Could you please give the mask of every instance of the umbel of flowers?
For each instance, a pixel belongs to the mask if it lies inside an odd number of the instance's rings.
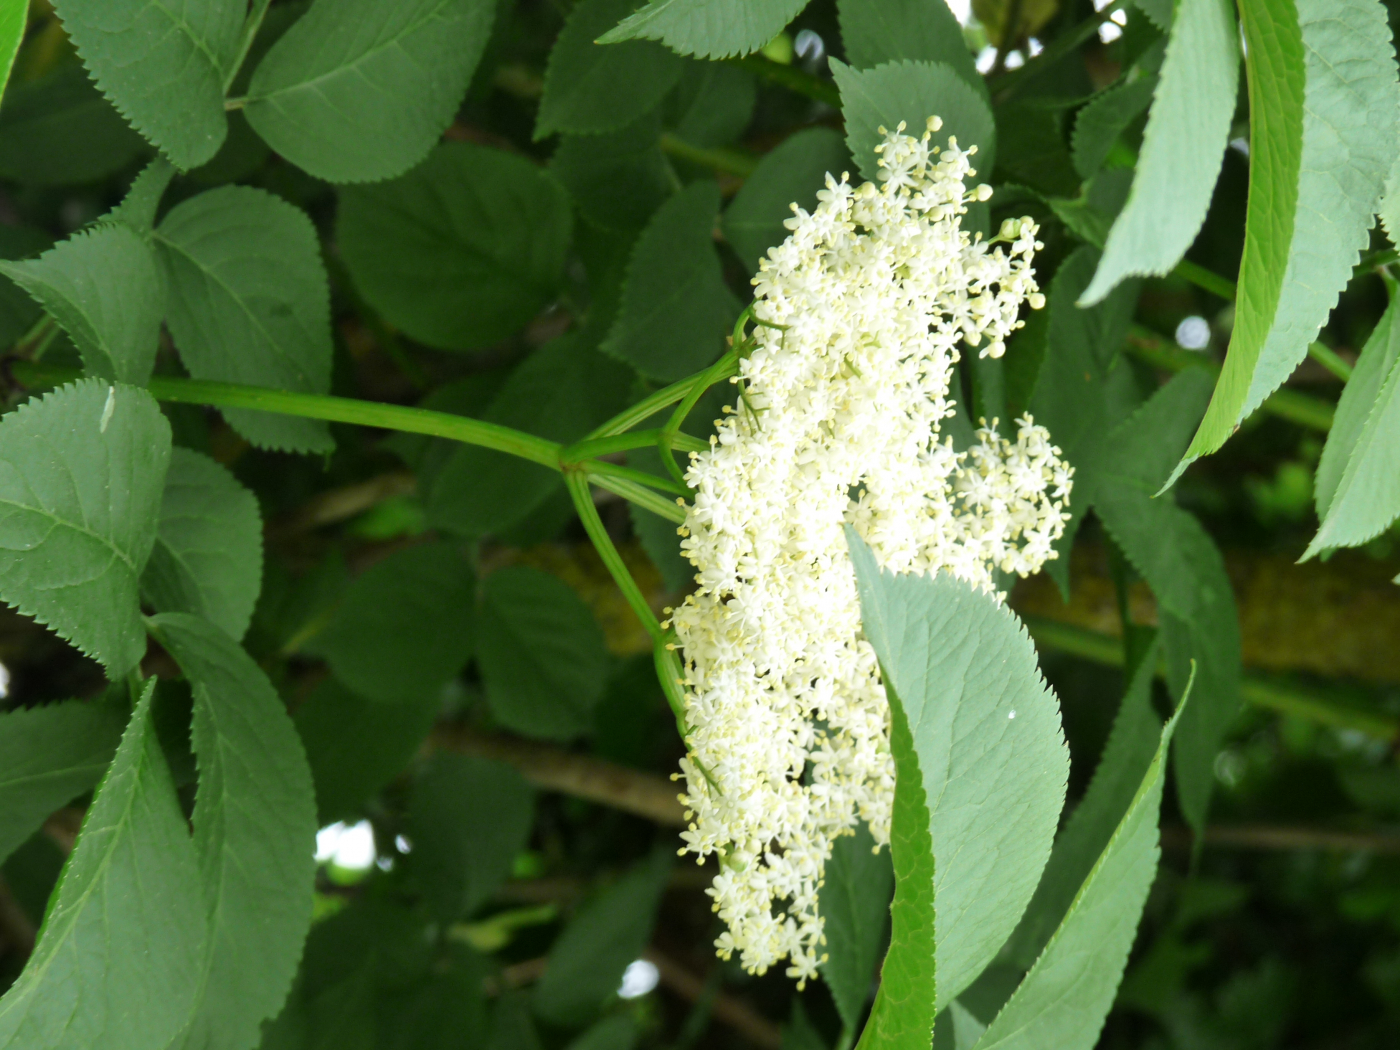
[[[721,870],[709,891],[727,927],[716,947],[757,973],[787,957],[789,974],[803,982],[816,974],[823,940],[817,895],[834,841],[864,819],[879,844],[888,843],[894,782],[887,702],[873,651],[862,635],[857,590],[842,526],[852,523],[885,568],[901,572],[946,572],[994,593],[993,568],[1024,575],[1040,569],[1063,529],[1072,476],[1044,429],[1023,418],[1011,442],[984,425],[971,448],[959,453],[939,427],[954,411],[948,385],[962,345],[999,358],[1023,305],[1043,306],[1031,269],[1037,227],[1028,219],[1006,223],[996,247],[960,229],[968,201],[989,199],[990,187],[966,188],[972,150],[930,144],[942,121],[934,117],[921,138],[890,131],[879,147],[880,182],[854,186],[829,176],[812,213],[795,207],[787,241],[770,251],[755,278],[756,348],[741,362],[738,399],[705,452],[693,454],[687,477],[696,494],[681,534],[699,586],[671,616],[684,657],[691,754],[682,763],[689,823],[683,851],[720,856]]]

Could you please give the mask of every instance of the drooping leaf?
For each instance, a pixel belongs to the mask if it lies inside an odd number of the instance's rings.
[[[270,193],[250,187],[228,186],[202,193],[179,204],[166,215],[156,231],[156,242],[169,279],[169,327],[182,360],[194,378],[254,385],[305,393],[325,393],[329,390],[331,357],[329,290],[316,231],[305,213]],[[224,409],[225,418],[251,442],[267,449],[328,453],[334,445],[324,422],[245,409]]]
[[[339,183],[374,181],[400,175],[425,157],[455,114],[490,33],[496,6],[491,0],[398,0],[388,5],[375,0],[318,0],[271,48],[252,74],[245,111],[250,124],[277,152],[316,177]]]
[[[1067,598],[1069,589],[1069,550],[1090,503],[1106,434],[1131,413],[1136,401],[1130,369],[1115,365],[1136,305],[1140,283],[1133,279],[1125,280],[1102,302],[1088,309],[1076,304],[1098,265],[1098,252],[1083,246],[1061,264],[1051,285],[1046,308],[1048,316],[1045,354],[1029,408],[1036,423],[1046,427],[1065,460],[1075,471],[1073,490],[1067,511],[1072,515],[1056,548],[1058,555],[1046,568]]]
[[[21,709],[0,715],[0,863],[22,844],[54,811],[97,784],[109,765],[122,732],[122,716],[111,704],[71,701],[39,708]]]
[[[646,859],[635,865],[626,875],[582,907],[564,929],[549,952],[546,969],[533,994],[533,1008],[542,1019],[559,1026],[576,1026],[587,1023],[617,990],[626,967],[639,957],[650,938],[658,905],[669,873],[673,854],[670,849],[657,849]]]
[[[262,574],[262,524],[256,498],[222,466],[202,454],[175,447],[167,473],[156,542],[141,581],[142,593],[158,612],[187,612],[210,621],[235,639],[240,639],[248,628],[259,591]]]
[[[1334,306],[1368,237],[1385,181],[1396,156],[1396,65],[1384,6],[1376,0],[1247,0],[1239,8],[1248,52],[1247,72],[1251,99],[1269,101],[1252,105],[1250,183],[1235,322],[1226,359],[1207,413],[1169,484],[1195,459],[1218,449],[1236,428],[1296,369]]]
[[[225,0],[190,0],[176,7],[151,0],[59,0],[54,5],[68,35],[100,88],[127,120],[183,170],[194,168],[214,156],[225,136],[224,86],[237,46],[245,12],[243,5]]]
[[[147,147],[140,135],[127,125],[105,97],[97,90],[79,63],[65,64],[41,79],[9,86],[0,109],[0,175],[31,185],[71,185],[97,180],[124,167]]]
[[[548,573],[524,565],[494,571],[484,582],[479,605],[479,665],[492,712],[502,725],[529,736],[550,739],[570,739],[591,726],[591,713],[606,684],[609,664],[602,633],[590,609],[566,584]]]
[[[1130,79],[1099,94],[1081,109],[1076,117],[1072,141],[1072,155],[1075,168],[1084,179],[1089,179],[1100,169],[1121,134],[1151,103],[1158,84],[1158,77],[1154,74],[1143,72],[1134,79]]]
[[[641,39],[608,46],[598,39],[632,8],[632,0],[581,0],[572,10],[550,53],[534,134],[537,141],[557,132],[592,134],[614,131],[626,126],[656,106],[681,77],[682,61],[663,47]]]
[[[711,363],[723,351],[723,340],[742,306],[725,284],[711,235],[721,199],[716,183],[701,179],[674,196],[657,210],[638,239],[631,254],[619,312],[601,348],[605,353],[631,364],[645,375],[661,381],[672,381],[691,374]]]
[[[595,135],[563,135],[550,163],[550,169],[568,191],[584,217],[596,225],[615,231],[635,231],[644,225],[652,214],[673,192],[672,173],[660,147],[660,123],[655,113],[649,113],[615,132]]]
[[[199,958],[206,932],[195,852],[150,715],[155,683],[150,681],[137,704],[107,774],[97,792],[25,970],[0,1001],[0,1046],[22,1050],[143,1050],[166,1046],[187,1024],[194,1000]]]
[[[751,53],[760,49],[772,39],[806,6],[807,0],[652,0],[649,4],[627,17],[599,39],[600,43],[608,44],[640,38],[661,41],[677,52],[702,58],[723,58]],[[625,13],[630,5],[623,5],[621,13]]]
[[[1162,726],[1151,705],[1151,692],[1160,646],[1153,642],[1142,655],[1129,683],[1090,785],[1060,832],[1040,883],[1009,945],[1017,963],[1029,970],[1068,911],[1079,890],[1122,819],[1157,750]]]
[[[170,454],[170,427],[146,391],[91,379],[76,382],[26,404],[0,419],[0,599],[43,623],[105,665],[114,680],[133,668],[145,653],[146,641],[140,618],[139,581],[156,536],[162,489]]]
[[[1157,827],[1168,746],[1181,709],[1162,730],[1157,749],[1125,813],[1046,948],[1020,986],[976,1044],[976,1050],[1029,1050],[1050,1046],[1067,1050],[1093,1050],[1117,990],[1149,889],[1156,874],[1159,852]]]
[[[195,1012],[182,1045],[189,1050],[243,1050],[255,1043],[262,1021],[278,1014],[295,974],[311,919],[316,823],[311,775],[297,733],[270,681],[236,641],[208,621],[183,613],[164,613],[153,619],[153,630],[189,678],[194,694],[192,745],[199,764],[199,784],[192,823],[209,932],[199,962]]]
[[[737,139],[751,122],[757,99],[757,88],[753,74],[737,65],[715,62],[686,61],[683,65],[682,76],[665,101],[663,108],[666,124],[677,137],[686,143],[703,148],[722,146]]]
[[[923,135],[928,117],[937,116],[943,121],[941,129],[932,134],[931,143],[946,147],[949,137],[956,137],[960,149],[978,148],[972,164],[983,179],[991,178],[997,151],[997,126],[984,96],[976,90],[951,66],[940,62],[914,61],[887,62],[872,69],[857,70],[834,59],[830,63],[842,99],[847,146],[864,179],[876,181],[880,169],[874,147],[883,140],[880,127],[893,131],[903,122],[907,133],[916,137]]]
[[[1317,470],[1316,503],[1321,525],[1303,557],[1307,558],[1329,548],[1360,545],[1375,537],[1400,515],[1400,463],[1396,463],[1396,436],[1400,431],[1400,331],[1394,321],[1397,309],[1393,300],[1368,340],[1345,387]]]
[[[845,1028],[856,1030],[873,981],[888,920],[894,878],[888,850],[876,851],[874,840],[865,824],[858,824],[854,834],[837,840],[828,859],[820,892],[819,911],[824,920],[827,960],[822,965],[822,976],[828,985]]]
[[[144,386],[152,371],[165,304],[164,285],[151,249],[136,232],[123,224],[105,224],[77,233],[35,259],[19,262],[0,262],[0,270],[41,304],[76,344],[88,375]]]
[[[359,817],[366,803],[407,766],[430,730],[443,703],[439,695],[425,695],[409,703],[386,704],[364,698],[331,677],[315,689],[295,710],[295,723],[308,756],[316,792],[318,823],[323,825]]]
[[[1099,302],[1127,275],[1165,274],[1180,261],[1204,221],[1222,161],[1235,108],[1239,54],[1236,28],[1225,0],[1182,0],[1176,10],[1128,201],[1111,230],[1097,272],[1081,300],[1087,305]]]
[[[561,281],[572,226],[567,195],[551,175],[519,156],[470,144],[451,142],[437,147],[423,164],[393,182],[342,190],[336,231],[343,258],[360,292],[383,317],[417,340],[440,349],[467,350],[493,344],[520,328],[551,300]]]
[[[1174,765],[1180,807],[1189,824],[1198,829],[1204,826],[1214,781],[1214,762],[1225,733],[1239,708],[1241,667],[1240,628],[1231,585],[1220,551],[1196,518],[1167,498],[1154,498],[1208,397],[1211,377],[1201,369],[1189,369],[1177,375],[1134,415],[1107,434],[1096,480],[1084,497],[1091,501],[1100,520],[1157,598],[1170,689],[1180,702],[1194,662],[1197,668],[1194,698],[1177,731]]]
[[[782,224],[793,215],[790,205],[794,203],[810,212],[816,206],[816,193],[823,188],[828,173],[838,179],[850,169],[850,156],[841,137],[829,128],[808,128],[797,132],[764,156],[724,212],[722,226],[725,237],[744,262],[747,270],[754,274],[768,249],[782,242],[790,232]]]
[[[631,370],[596,351],[583,335],[571,332],[540,347],[516,367],[491,402],[484,416],[487,421],[521,429],[558,442],[576,441],[624,407],[633,375]],[[428,522],[470,539],[501,531],[544,504],[563,485],[558,472],[505,454],[473,446],[460,446],[443,463],[427,496]]]
[[[514,860],[527,843],[534,819],[533,792],[515,768],[490,759],[438,752],[415,783],[408,815],[414,860],[427,900],[437,918],[446,924],[473,913],[493,895],[510,874]]]
[[[887,62],[911,61],[944,63],[950,66],[969,84],[986,98],[987,89],[964,37],[961,27],[945,0],[839,0],[837,7],[846,60],[855,69],[870,69]]]
[[[391,703],[412,703],[425,695],[438,695],[446,683],[461,670],[473,652],[476,632],[473,613],[476,585],[475,573],[456,545],[441,540],[399,550],[374,564],[351,583],[329,623],[305,646],[308,652],[325,657],[339,680],[369,699]],[[421,629],[404,630],[405,625],[421,625]]]
[[[864,633],[880,658],[887,689],[897,692],[907,719],[929,809],[935,865],[937,928],[937,1002],[940,1008],[953,1000],[983,971],[1014,929],[1032,895],[1050,853],[1068,778],[1068,754],[1060,724],[1058,703],[1037,670],[1034,646],[1013,614],[994,599],[945,573],[932,578],[879,571],[867,546],[847,530],[860,591]]]

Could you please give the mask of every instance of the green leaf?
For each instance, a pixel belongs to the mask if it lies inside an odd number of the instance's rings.
[[[77,233],[35,259],[21,262],[0,262],[0,270],[41,304],[76,344],[88,375],[144,386],[153,368],[165,298],[162,279],[151,249],[134,230],[123,224],[105,224]]]
[[[661,41],[679,53],[705,58],[723,58],[751,53],[759,50],[772,39],[806,6],[807,0],[654,0],[625,19],[614,28],[600,37],[598,42],[606,44],[641,38]],[[631,4],[622,4],[620,13],[626,13]]]
[[[376,0],[318,0],[271,48],[252,74],[245,111],[249,122],[275,151],[318,178],[337,183],[374,181],[399,175],[423,159],[452,121],[490,33],[497,5],[491,0],[397,0],[389,5]]]
[[[640,1034],[637,1023],[630,1014],[612,1014],[599,1021],[567,1045],[567,1050],[632,1050],[640,1038]]]
[[[142,170],[133,181],[121,203],[104,217],[105,222],[122,224],[133,230],[146,242],[150,241],[159,204],[175,173],[173,165],[163,156],[157,155]]]
[[[543,1045],[537,1032],[529,1010],[529,1000],[525,992],[511,991],[500,997],[493,1013],[489,1037],[486,1042],[486,1050],[542,1050]]]
[[[587,1023],[618,989],[625,968],[640,956],[650,939],[656,912],[671,866],[673,850],[662,847],[634,866],[625,876],[584,905],[564,929],[549,952],[546,969],[533,994],[533,1009],[543,1020],[559,1026],[576,1026]]]
[[[21,845],[53,812],[96,785],[109,765],[122,732],[122,717],[110,704],[73,701],[43,707],[19,709],[0,715],[0,863]]]
[[[1083,246],[1061,264],[1050,287],[1047,304],[1048,326],[1045,354],[1029,408],[1036,422],[1048,428],[1053,440],[1075,472],[1075,488],[1067,509],[1071,516],[1056,549],[1059,555],[1046,566],[1067,599],[1069,590],[1069,552],[1091,500],[1105,436],[1134,410],[1137,397],[1131,369],[1120,364],[1118,355],[1132,319],[1139,292],[1138,280],[1125,280],[1099,304],[1087,309],[1076,304],[1094,274],[1100,255],[1092,248]]]
[[[477,580],[470,564],[455,545],[441,540],[396,551],[376,563],[350,583],[328,625],[305,646],[307,652],[325,657],[338,678],[353,690],[374,701],[409,704],[426,695],[436,696],[470,659],[476,642],[473,609]],[[405,625],[419,625],[422,629],[404,629]]]
[[[365,699],[332,678],[322,683],[296,708],[295,723],[307,753],[316,790],[318,821],[321,825],[359,817],[367,803],[409,764],[432,727],[443,702],[440,695],[426,695],[408,703],[387,704]]]
[[[197,166],[214,156],[225,136],[224,87],[236,49],[245,14],[244,5],[226,0],[190,0],[175,6],[151,0],[56,0],[54,5],[66,31],[98,85],[127,120],[184,171]]]
[[[602,633],[589,607],[564,583],[548,573],[526,566],[511,566],[492,573],[483,583],[478,614],[480,639],[478,662],[492,712],[503,726],[533,737],[567,740],[590,728],[592,709],[601,698],[610,668]]]
[[[624,366],[597,352],[585,337],[572,332],[537,349],[514,370],[494,398],[484,416],[487,421],[521,429],[555,441],[568,442],[579,439],[624,407],[634,374]],[[559,472],[502,453],[473,446],[459,446],[437,473],[426,499],[429,523],[470,538],[501,532],[542,505],[563,486]]]
[[[1158,746],[1162,725],[1152,706],[1151,695],[1160,646],[1154,641],[1142,655],[1134,670],[1092,780],[1058,836],[1037,890],[1011,941],[1010,952],[1018,964],[1029,970],[1064,918],[1080,888],[1113,835],[1149,767]]]
[[[869,69],[887,62],[911,61],[944,63],[951,67],[969,84],[986,98],[987,89],[963,34],[962,27],[944,0],[838,0],[837,7],[846,60],[855,69]]]
[[[1098,269],[1082,300],[1087,306],[1101,301],[1126,275],[1163,275],[1178,263],[1203,224],[1222,162],[1235,109],[1239,52],[1236,27],[1226,0],[1180,0],[1172,26],[1128,201],[1110,233]]]
[[[26,30],[28,6],[27,0],[9,0],[4,5],[0,5],[0,95],[8,84],[15,57]]]
[[[1033,893],[1049,855],[1065,793],[1069,762],[1056,699],[1037,671],[1035,648],[1016,617],[994,598],[945,573],[931,578],[878,571],[872,553],[848,530],[861,596],[863,629],[880,660],[887,688],[898,693],[915,748],[930,816],[936,878],[938,1007],[948,1004],[979,975],[1010,936]]]
[[[735,65],[715,62],[686,61],[681,79],[669,94],[664,107],[667,124],[677,137],[689,144],[704,148],[723,146],[737,139],[747,128],[752,118],[757,99],[757,88],[753,74]]]
[[[27,293],[6,278],[0,275],[0,345],[10,347],[24,336],[43,314],[41,306]],[[0,226],[0,260],[18,260],[39,254],[52,246],[53,240],[46,232],[31,226],[18,225],[14,226]],[[0,130],[0,142],[4,133]]]
[[[470,915],[491,898],[509,876],[516,856],[526,847],[535,816],[533,791],[514,768],[491,759],[437,752],[415,784],[408,814],[415,869],[433,914],[445,924]]]
[[[184,612],[203,617],[237,640],[246,633],[258,595],[262,576],[262,524],[256,498],[235,479],[227,469],[207,457],[183,448],[174,448],[167,475],[156,542],[141,581],[142,593],[158,612]]]
[[[657,210],[635,244],[629,261],[619,314],[600,348],[606,353],[631,364],[648,377],[670,382],[691,374],[711,363],[723,349],[723,341],[742,306],[725,284],[712,236],[720,201],[718,185],[701,179],[674,196]]]
[[[143,1050],[166,1046],[187,1024],[194,999],[205,928],[195,851],[150,716],[155,682],[150,681],[137,704],[107,774],[87,812],[81,832],[24,971],[0,1001],[0,1045],[8,1050]]]
[[[789,233],[784,224],[791,216],[794,203],[810,212],[817,203],[816,193],[824,187],[827,174],[839,178],[850,169],[850,156],[840,135],[828,128],[807,128],[795,133],[763,157],[724,212],[722,226],[725,237],[743,261],[748,272],[756,274],[760,261],[769,249],[783,242]]]
[[[0,175],[30,185],[72,185],[101,179],[125,167],[147,148],[145,141],[125,123],[107,99],[96,89],[81,66],[72,62],[34,82],[11,84],[0,110]]]
[[[156,536],[161,494],[170,454],[170,429],[154,400],[145,391],[89,379],[67,385],[0,418],[0,600],[47,625],[84,652],[103,663],[114,680],[135,667],[147,648],[139,607],[139,580]]]
[[[655,113],[649,113],[618,131],[597,135],[563,135],[550,162],[550,169],[568,191],[584,217],[596,225],[615,231],[633,231],[643,226],[652,214],[672,193],[674,177],[660,147],[660,123]]]
[[[209,932],[197,969],[199,980],[195,1013],[182,1045],[190,1050],[243,1050],[255,1043],[262,1021],[278,1014],[295,974],[311,919],[316,825],[312,779],[297,733],[269,679],[236,641],[210,622],[181,612],[155,616],[151,628],[188,677],[194,693],[192,744],[199,766],[199,786],[192,820]]]
[[[561,281],[572,227],[568,198],[554,178],[527,159],[498,150],[454,141],[437,147],[423,164],[393,183],[342,190],[336,232],[342,255],[359,291],[384,318],[418,341],[440,349],[467,350],[488,346],[515,332],[553,299]]]
[[[875,841],[863,822],[849,835],[838,838],[828,859],[820,892],[819,911],[824,920],[827,957],[821,969],[845,1028],[856,1030],[872,984],[888,920],[894,881],[889,852],[875,850]]]
[[[940,62],[910,61],[888,62],[868,70],[856,70],[833,58],[830,63],[836,85],[840,89],[846,125],[846,143],[864,179],[874,182],[880,173],[874,148],[883,140],[882,127],[892,131],[903,122],[909,135],[922,136],[929,116],[939,116],[943,122],[941,130],[932,134],[931,143],[945,147],[950,136],[956,137],[960,148],[978,147],[974,162],[983,179],[989,179],[994,168],[997,149],[997,127],[984,95],[975,90],[953,67]]]
[[[1082,185],[1080,196],[1076,199],[1050,198],[1048,202],[1059,219],[1077,236],[1094,247],[1102,249],[1116,218],[1121,212],[1130,193],[1134,173],[1130,169],[1112,168],[1098,171]]]
[[[591,134],[618,130],[654,108],[679,80],[683,62],[663,47],[644,41],[632,41],[615,46],[602,46],[597,38],[632,9],[632,0],[581,0],[572,10],[550,53],[533,137],[538,141],[556,132]]]
[[[1089,179],[1102,167],[1112,148],[1122,134],[1150,104],[1158,83],[1157,74],[1139,71],[1139,76],[1131,77],[1096,96],[1080,110],[1076,118],[1072,140],[1072,155],[1075,168],[1084,179]]]
[[[1241,4],[1241,18],[1250,59],[1247,66],[1250,99],[1268,100],[1252,106],[1250,181],[1235,323],[1224,366],[1204,420],[1169,484],[1195,459],[1218,449],[1236,428],[1295,370],[1337,301],[1367,240],[1386,178],[1396,156],[1396,67],[1384,5],[1374,0],[1247,0]]]
[[[1138,921],[1157,870],[1159,853],[1157,823],[1161,800],[1167,749],[1181,709],[1177,715],[1162,729],[1156,751],[1121,821],[1074,899],[1064,919],[1032,969],[976,1045],[976,1050],[1035,1050],[1052,1046],[1059,1050],[1093,1050],[1118,987],[1136,932]]]
[[[194,378],[253,385],[306,393],[325,393],[329,391],[331,360],[329,289],[316,232],[306,213],[264,190],[231,185],[206,192],[182,202],[167,214],[156,231],[156,242],[170,282],[168,324],[184,364]],[[243,409],[225,409],[225,419],[254,445],[275,450],[329,452],[334,446],[325,422]]]
[[[1375,537],[1400,515],[1400,463],[1396,463],[1396,436],[1400,431],[1400,332],[1395,323],[1397,308],[1393,300],[1366,344],[1345,387],[1317,471],[1316,500],[1321,526],[1304,555],[1305,559],[1329,548],[1357,546]]]
[[[1092,501],[1098,517],[1157,598],[1171,691],[1180,699],[1190,676],[1191,660],[1197,663],[1195,698],[1181,719],[1174,759],[1178,795],[1183,815],[1194,828],[1203,828],[1214,783],[1213,765],[1225,733],[1240,707],[1241,634],[1231,584],[1220,552],[1196,518],[1166,498],[1154,498],[1208,397],[1211,376],[1202,369],[1189,369],[1177,375],[1135,414],[1108,434],[1097,478],[1084,497]]]

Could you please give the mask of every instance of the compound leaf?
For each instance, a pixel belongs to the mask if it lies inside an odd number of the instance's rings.
[[[435,754],[414,786],[409,817],[416,869],[433,913],[446,924],[473,913],[495,893],[510,874],[516,857],[527,844],[534,817],[534,793],[514,767],[486,758],[446,753]]]
[[[141,582],[142,593],[158,612],[184,612],[203,617],[237,640],[246,633],[258,595],[262,574],[262,526],[257,500],[227,469],[202,454],[178,447],[173,450],[165,484],[157,538]]]
[[[315,176],[336,183],[375,181],[399,175],[424,158],[455,114],[490,33],[497,4],[489,0],[318,0],[271,48],[252,75],[245,110],[249,123],[277,152]]]
[[[425,162],[401,179],[373,186],[342,190],[336,232],[343,257],[359,291],[384,318],[420,342],[441,349],[468,350],[494,344],[519,329],[553,298],[561,282],[572,229],[567,193],[549,173],[521,157],[476,145],[453,142],[436,147]]]
[[[89,375],[144,386],[153,367],[165,301],[163,281],[151,249],[134,230],[124,224],[108,223],[77,233],[33,260],[0,263],[0,270],[39,302],[74,341]]]
[[[1400,515],[1400,468],[1395,437],[1400,431],[1400,326],[1395,323],[1396,307],[1393,301],[1364,347],[1353,374],[1345,386],[1317,472],[1316,501],[1321,525],[1303,557],[1307,558],[1329,548],[1360,545],[1375,537]]]
[[[181,1046],[190,1050],[243,1050],[256,1044],[261,1023],[279,1011],[291,985],[311,919],[316,823],[311,775],[297,733],[271,682],[237,642],[208,621],[181,612],[155,616],[152,629],[189,678],[194,696],[192,743],[200,775],[192,824],[209,933],[195,969],[198,979],[194,1013]]]
[[[749,273],[756,273],[760,262],[768,250],[786,239],[789,233],[783,223],[793,215],[791,207],[794,203],[810,212],[817,204],[816,193],[823,188],[828,174],[838,178],[850,169],[850,156],[840,135],[829,128],[808,128],[797,132],[764,156],[724,212],[721,224],[725,237],[744,262]]]
[[[712,233],[721,198],[717,184],[708,180],[699,180],[665,202],[652,217],[632,250],[619,312],[600,350],[632,365],[645,375],[661,381],[672,381],[691,374],[712,362],[723,349],[723,339],[742,307],[724,281]]]
[[[10,1050],[84,1050],[95,1047],[135,1050],[166,1046],[187,1024],[195,997],[198,963],[206,932],[195,853],[152,718],[153,679],[136,705],[109,770],[94,799],[24,971],[0,1001],[0,1046]]]
[[[941,62],[911,61],[887,62],[868,70],[857,70],[834,59],[830,62],[836,84],[840,91],[846,124],[846,143],[864,179],[875,182],[880,172],[875,146],[883,141],[882,127],[893,131],[903,122],[909,135],[922,136],[929,116],[940,116],[943,125],[931,138],[932,145],[946,146],[950,136],[956,137],[960,149],[978,148],[973,162],[977,171],[989,178],[994,167],[997,148],[997,126],[984,94],[977,91],[951,66]]]
[[[654,108],[679,80],[683,67],[682,60],[659,45],[638,39],[607,47],[598,38],[632,8],[632,0],[581,0],[570,13],[549,57],[534,135],[536,141],[556,132],[590,134],[618,130]]]
[[[1297,367],[1332,309],[1367,241],[1386,179],[1396,155],[1396,65],[1384,5],[1375,0],[1246,0],[1239,8],[1250,59],[1247,65],[1251,106],[1251,156],[1245,242],[1240,271],[1235,323],[1226,359],[1207,413],[1169,484],[1195,459],[1218,449],[1233,432]]]
[[[189,0],[176,6],[153,0],[59,0],[54,5],[66,31],[98,85],[130,123],[184,171],[200,165],[215,155],[227,132],[223,89],[245,17],[245,5],[231,0]]]
[[[1204,221],[1226,149],[1237,94],[1239,49],[1235,24],[1226,0],[1181,0],[1175,13],[1128,200],[1109,233],[1099,267],[1081,302],[1088,306],[1102,300],[1126,275],[1165,274],[1178,263]]]
[[[760,49],[771,40],[806,6],[807,0],[654,0],[626,18],[598,39],[603,45],[640,38],[662,41],[676,52],[703,58],[723,58],[748,54]],[[624,12],[631,6],[623,5]]]
[[[98,783],[111,761],[122,733],[122,719],[114,706],[104,703],[84,703],[76,700],[37,708],[19,709],[0,715],[0,862],[9,856],[40,824],[56,810]]]
[[[860,590],[864,631],[880,660],[887,688],[897,692],[907,719],[927,801],[935,863],[937,926],[937,1003],[940,1008],[955,999],[982,971],[1010,936],[1033,893],[1048,858],[1064,799],[1069,766],[1056,698],[1039,674],[1034,647],[1017,618],[996,599],[945,573],[934,577],[889,574],[877,569],[872,553],[848,530]]]
[[[513,566],[496,571],[484,580],[478,614],[480,642],[478,660],[491,710],[501,725],[533,737],[567,740],[587,730],[592,724],[592,710],[604,692],[609,668],[602,632],[587,605],[564,583],[548,573],[528,566]]]
[[[473,610],[476,582],[472,568],[454,544],[434,541],[397,551],[370,567],[350,584],[329,624],[306,645],[308,651],[325,657],[339,680],[370,700],[410,704],[426,695],[436,696],[471,656],[475,639]]]
[[[120,678],[133,668],[145,653],[146,641],[140,618],[139,581],[156,536],[162,489],[170,455],[170,428],[152,397],[143,390],[90,379],[73,383],[23,405],[0,420],[0,598],[24,614],[32,616],[105,665],[111,678]]]
[[[169,279],[168,325],[185,364],[193,378],[255,385],[302,393],[327,393],[330,381],[331,355],[329,288],[316,231],[304,212],[268,192],[250,187],[229,186],[211,190],[180,203],[165,216],[156,231],[156,242]],[[224,415],[233,427],[259,447],[285,451],[328,452],[334,447],[328,428],[320,421],[243,409],[224,409]]]

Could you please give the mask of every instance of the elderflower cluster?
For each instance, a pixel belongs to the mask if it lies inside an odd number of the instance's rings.
[[[1040,568],[1063,529],[1072,477],[1045,430],[1024,417],[1011,441],[984,425],[971,448],[959,454],[938,428],[954,412],[948,383],[962,343],[999,357],[1023,302],[1043,306],[1031,269],[1037,227],[1028,219],[1003,226],[1004,251],[960,229],[967,202],[990,197],[988,186],[965,189],[972,150],[929,145],[941,122],[933,117],[922,139],[890,132],[880,147],[881,185],[828,178],[814,212],[795,209],[787,241],[769,252],[756,277],[756,347],[740,364],[739,399],[705,452],[693,454],[687,478],[697,495],[681,532],[698,587],[671,616],[684,656],[691,754],[682,762],[689,822],[683,852],[720,855],[722,868],[709,891],[727,927],[716,947],[757,973],[788,957],[790,975],[803,982],[816,974],[823,940],[817,895],[834,840],[864,819],[880,844],[888,843],[895,772],[888,742],[888,708],[874,653],[862,635],[857,590],[842,526],[852,523],[884,566],[898,572],[946,572],[995,593],[993,569],[1025,575]]]

